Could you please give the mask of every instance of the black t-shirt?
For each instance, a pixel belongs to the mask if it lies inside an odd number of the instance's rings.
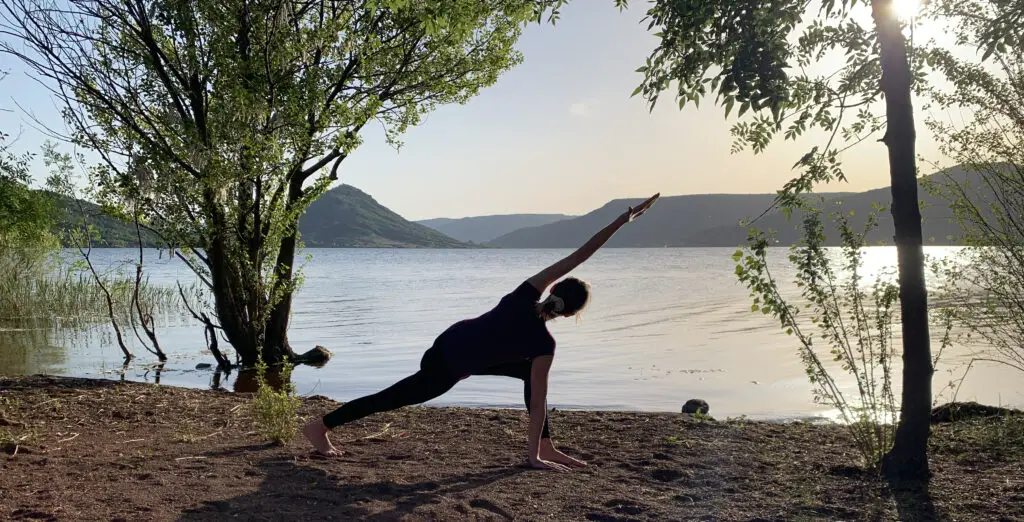
[[[502,298],[493,309],[476,318],[461,321],[451,326],[438,337],[436,344],[448,369],[457,375],[465,376],[500,364],[523,360],[531,360],[542,355],[554,355],[555,341],[547,329],[546,322],[537,314],[536,305],[542,294],[528,282],[523,282],[519,287]]]

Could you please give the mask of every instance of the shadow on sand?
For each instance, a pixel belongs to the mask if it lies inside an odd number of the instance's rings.
[[[898,513],[898,517],[901,522],[934,521],[948,520],[936,508],[932,500],[928,482],[907,481],[903,482],[891,480],[888,483],[888,489],[895,501]]]
[[[355,519],[381,521],[399,520],[413,513],[419,507],[434,504],[441,504],[446,496],[466,492],[523,473],[525,468],[503,468],[490,471],[460,474],[456,469],[451,476],[432,481],[403,484],[388,481],[344,485],[344,478],[322,469],[300,465],[292,457],[263,460],[259,465],[265,476],[257,492],[223,500],[204,502],[202,506],[182,513],[178,521],[200,521],[234,519],[243,520],[350,520]],[[488,511],[490,516],[511,519],[511,515],[486,500],[475,499],[468,502],[469,507]],[[259,446],[230,449],[223,454],[246,453],[263,449]]]
[[[826,504],[812,500],[790,511],[783,519],[788,520],[806,519],[821,520],[851,520],[856,519],[879,520],[897,520],[901,522],[929,522],[949,520],[934,504],[929,489],[929,481],[902,481],[877,475],[860,467],[839,465],[831,467],[829,473],[850,479],[848,497],[853,503],[845,505],[834,503]],[[892,505],[896,508],[895,519],[891,512],[886,509]],[[759,521],[768,519],[755,518]],[[861,500],[854,500],[859,496]]]

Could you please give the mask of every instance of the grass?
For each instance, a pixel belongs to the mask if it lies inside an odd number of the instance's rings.
[[[931,441],[932,451],[939,451],[954,455],[959,459],[971,461],[981,454],[1008,462],[1024,460],[1024,415],[1005,414],[997,418],[983,418],[963,420],[951,424],[952,436],[939,442],[933,437]]]
[[[191,425],[185,425],[179,430],[175,434],[175,441],[181,443],[190,444],[195,442],[200,438],[195,435]]]
[[[12,419],[14,414],[18,409],[18,403],[17,399],[12,398],[0,395],[0,426],[5,426],[13,424],[15,423]],[[9,419],[8,414],[12,415]]]
[[[253,400],[253,418],[256,429],[262,436],[271,442],[279,444],[284,444],[292,440],[297,433],[297,425],[298,419],[297,410],[300,404],[300,399],[294,395],[295,390],[290,377],[293,366],[287,362],[280,369],[282,375],[280,382],[284,383],[280,389],[276,389],[267,382],[266,375],[268,368],[266,364],[260,360],[256,367],[257,375],[257,391]]]
[[[19,450],[21,445],[30,439],[32,435],[31,433],[18,433],[12,428],[26,428],[23,423],[14,420],[20,403],[16,399],[4,396],[0,396],[0,452],[12,455],[16,454]]]
[[[91,275],[54,259],[51,253],[43,251],[6,249],[0,253],[0,317],[19,323],[42,321],[81,322],[87,324],[109,320],[104,294]],[[140,287],[140,301],[151,307],[156,315],[163,313],[185,314],[185,310],[175,289],[170,287],[158,287],[143,281]],[[127,321],[132,294],[134,290],[134,279],[126,276],[120,277],[105,276],[104,281],[110,290],[115,304],[115,313],[120,320]]]

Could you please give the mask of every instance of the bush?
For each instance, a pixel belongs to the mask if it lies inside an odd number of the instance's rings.
[[[280,386],[278,390],[267,381],[268,367],[260,357],[256,367],[257,391],[253,400],[253,416],[256,429],[264,437],[272,442],[282,444],[290,441],[297,434],[297,410],[300,401],[295,395],[295,388],[291,382],[292,364],[286,360],[280,367]]]
[[[791,248],[789,258],[796,269],[795,284],[803,301],[802,306],[796,306],[784,298],[770,270],[767,258],[768,246],[774,242],[771,235],[752,229],[747,249],[734,253],[738,278],[751,290],[752,310],[775,317],[784,331],[795,338],[798,344],[798,352],[813,388],[815,403],[835,408],[854,440],[857,449],[868,468],[878,469],[884,456],[892,446],[895,434],[897,407],[893,391],[894,321],[898,308],[898,289],[893,272],[879,274],[873,282],[866,282],[863,267],[864,238],[877,224],[876,214],[869,215],[863,232],[854,232],[846,215],[831,214],[842,239],[839,250],[826,248],[820,209],[804,213],[802,240]],[[857,385],[854,393],[845,392],[839,378],[840,372],[847,375]]]

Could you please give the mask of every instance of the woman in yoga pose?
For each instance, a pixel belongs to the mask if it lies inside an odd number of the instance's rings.
[[[546,403],[548,376],[555,351],[555,342],[545,323],[559,317],[570,317],[579,313],[589,301],[590,289],[587,283],[572,277],[558,281],[593,255],[621,227],[646,212],[661,195],[657,194],[635,207],[630,207],[573,253],[530,278],[500,300],[494,308],[480,316],[455,323],[440,335],[422,357],[419,371],[380,392],[350,401],[333,411],[306,424],[302,431],[315,449],[325,455],[336,455],[337,451],[327,437],[329,430],[372,414],[426,402],[440,396],[471,375],[501,375],[523,380],[526,406],[529,413],[528,462],[533,468],[564,470],[586,464],[557,451],[551,442]],[[542,293],[554,283],[549,296],[541,302]]]

